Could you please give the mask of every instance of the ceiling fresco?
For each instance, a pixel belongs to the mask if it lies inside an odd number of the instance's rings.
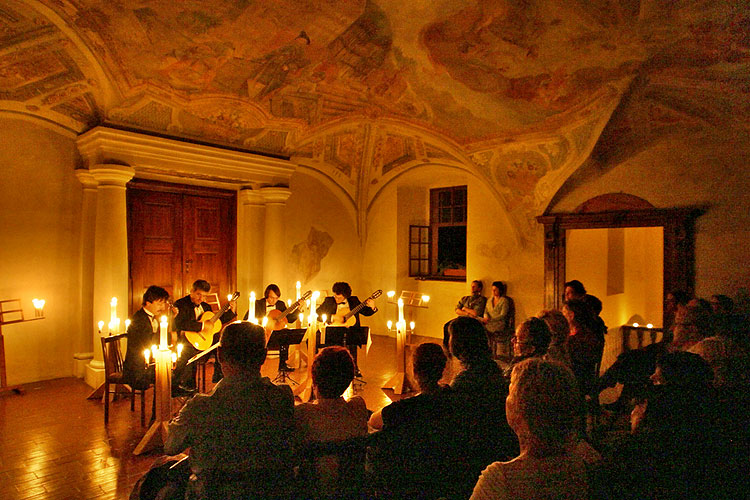
[[[750,8],[742,0],[493,0],[273,0],[0,0],[0,110],[43,117],[78,133],[103,123],[252,150],[286,155],[337,180],[359,207],[367,207],[382,186],[405,168],[424,162],[461,165],[487,181],[509,210],[533,211],[594,151],[595,158],[605,162],[642,147],[675,127],[748,127],[750,76]]]

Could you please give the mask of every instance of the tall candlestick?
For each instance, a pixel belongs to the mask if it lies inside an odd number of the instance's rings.
[[[160,349],[167,349],[168,347],[167,335],[168,325],[168,321],[166,316],[162,316],[160,324]]]
[[[110,322],[114,324],[117,316],[116,312],[117,300],[116,296],[111,299],[110,305],[111,307],[111,317]]]
[[[99,321],[98,324],[98,329],[100,336],[102,333],[103,328],[104,326],[104,321]]]
[[[405,322],[404,315],[404,304],[403,299],[399,298],[398,301],[398,322]]]
[[[251,290],[250,294],[248,319],[251,321],[255,318],[255,309],[256,299],[255,292]]]
[[[298,302],[301,297],[301,283],[302,282],[298,281],[296,283],[296,299]]]
[[[126,332],[129,327],[131,323],[130,319],[126,319],[125,322],[125,328]]]

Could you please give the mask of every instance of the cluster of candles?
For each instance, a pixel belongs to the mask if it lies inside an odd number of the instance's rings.
[[[255,324],[259,324],[264,327],[266,326],[268,321],[267,316],[260,319],[255,316],[255,306],[257,298],[255,292],[251,291],[249,295],[249,306],[248,315],[249,321]],[[320,295],[320,291],[314,291],[311,298],[306,300],[306,305],[309,310],[311,303],[317,306],[317,300]],[[301,297],[301,281],[296,281],[296,301],[299,301]],[[303,324],[303,315],[301,312],[298,317],[298,321]],[[287,306],[290,307],[293,303],[292,299],[287,299]],[[324,314],[322,320],[325,324],[326,318]],[[310,324],[310,318],[308,315],[308,327]],[[228,301],[231,297],[231,295],[227,295]]]
[[[118,300],[116,297],[112,297],[110,303],[110,307],[111,311],[109,324],[107,324],[108,328],[106,333],[110,335],[121,333],[123,330],[121,330],[121,321],[116,312]],[[100,335],[102,334],[104,327],[104,321],[98,321],[98,330]],[[124,322],[124,329],[126,331],[130,324],[130,320],[126,319]]]
[[[648,324],[644,326],[649,329],[653,328],[653,324],[652,323],[648,323]],[[640,324],[636,322],[635,322],[631,325],[636,328],[640,327]]]
[[[402,298],[397,299],[398,311],[398,318],[396,324],[395,324],[397,332],[413,332],[415,329],[415,321],[410,321],[408,330],[406,327],[406,323],[404,315],[404,302]],[[392,331],[394,326],[393,321],[389,320],[386,323],[388,331]],[[395,291],[388,291],[386,295],[390,301],[395,297]],[[431,298],[427,295],[422,295],[421,300],[424,303],[428,303]]]
[[[159,330],[160,336],[160,345],[152,345],[150,349],[145,349],[143,352],[147,367],[148,366],[152,357],[156,360],[158,350],[167,350],[171,347],[168,344],[168,318],[165,316],[161,316],[160,321],[160,326]],[[176,363],[177,360],[181,355],[184,346],[179,342],[176,346],[176,351],[171,352],[171,357],[172,363]]]
[[[35,316],[38,317],[43,317],[43,309],[45,304],[45,300],[35,298],[31,300],[35,310]]]

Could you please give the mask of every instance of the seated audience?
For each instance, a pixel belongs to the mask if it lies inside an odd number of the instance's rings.
[[[451,416],[454,411],[448,387],[439,385],[447,360],[446,356],[440,344],[425,343],[418,346],[413,355],[413,373],[421,392],[415,396],[394,402],[372,415],[370,425],[374,428],[383,430],[374,436],[376,445],[370,456],[375,477],[378,483],[377,489],[385,498],[439,498],[454,490],[452,461],[456,460],[453,439],[455,420]]]
[[[597,370],[603,353],[604,343],[604,336],[600,326],[589,306],[582,300],[573,299],[565,303],[562,311],[569,323],[570,331],[568,342],[573,371],[579,384],[579,388],[584,395],[590,395],[595,391],[598,375]]]
[[[223,365],[224,377],[215,387],[211,394],[199,394],[189,401],[169,425],[168,436],[164,449],[167,454],[176,454],[190,448],[190,467],[195,478],[189,486],[190,498],[208,499],[285,498],[291,494],[293,486],[293,459],[292,448],[294,428],[294,403],[291,389],[287,385],[276,386],[266,377],[261,376],[260,369],[266,357],[264,328],[243,321],[228,324],[222,331],[218,355]]]
[[[513,347],[513,356],[510,366],[505,372],[506,379],[509,379],[513,367],[520,362],[531,357],[541,357],[546,355],[551,339],[551,334],[548,326],[544,321],[535,317],[526,320],[518,327],[514,336],[511,340]]]
[[[692,353],[676,351],[661,355],[652,378],[655,385],[654,390],[646,400],[638,404],[631,415],[632,435],[609,453],[605,454],[604,466],[598,475],[596,498],[627,499],[700,499],[741,498],[745,491],[740,480],[746,473],[746,451],[740,450],[719,423],[716,401],[711,384],[713,371],[703,359]]]
[[[465,498],[469,496],[479,474],[486,466],[495,461],[508,459],[517,453],[518,443],[505,418],[505,399],[508,387],[497,364],[492,358],[484,328],[477,320],[466,317],[456,318],[451,326],[450,347],[452,353],[460,362],[462,369],[454,378],[451,384],[452,392],[451,397],[454,410],[452,415],[454,430],[451,436],[455,463],[452,470],[456,472],[454,497]]]
[[[671,334],[672,327],[678,310],[682,310],[687,307],[690,297],[686,292],[679,290],[666,293],[664,308],[664,324],[663,329],[665,337]]]
[[[513,301],[506,294],[507,286],[501,281],[496,281],[492,283],[492,295],[487,301],[485,308],[483,317],[478,318],[484,324],[489,339],[493,342],[506,342],[513,334],[514,312]]]
[[[305,454],[304,449],[315,443],[340,441],[367,434],[368,411],[362,396],[356,396],[347,401],[342,396],[354,378],[355,371],[354,362],[347,348],[337,346],[323,348],[316,356],[312,365],[313,389],[316,401],[298,405],[295,409],[297,436],[300,444],[301,454]],[[342,493],[341,486],[355,486],[356,477],[339,477],[341,464],[337,456],[331,455],[315,456],[300,469],[304,485],[311,497],[326,497],[337,496]],[[364,455],[358,460],[364,472]],[[349,470],[353,474],[359,471]]]
[[[483,317],[487,301],[486,297],[482,295],[483,287],[483,282],[480,280],[474,280],[471,284],[471,295],[464,296],[460,299],[455,308],[455,313],[457,318],[464,317],[468,317],[478,319]],[[445,322],[443,329],[443,341],[445,349],[449,349],[450,326],[455,319]]]
[[[402,425],[407,425],[411,421],[416,421],[421,425],[431,420],[436,404],[447,391],[449,387],[440,384],[447,361],[446,355],[440,345],[433,343],[423,343],[416,348],[412,357],[412,371],[420,392],[417,396],[396,401],[372,414],[369,420],[369,425],[374,429],[379,430],[385,427],[392,428]]]
[[[520,445],[520,455],[508,462],[495,462],[483,471],[473,491],[471,499],[579,499],[588,498],[589,490],[585,460],[574,451],[575,421],[580,402],[577,383],[571,371],[560,363],[533,358],[524,360],[515,366],[511,375],[510,391],[506,401],[506,414],[511,427],[518,437]]]
[[[570,368],[572,365],[568,345],[568,339],[570,332],[569,324],[563,313],[557,310],[544,310],[537,316],[547,324],[551,334],[551,340],[547,352],[544,356],[545,359],[558,361]]]

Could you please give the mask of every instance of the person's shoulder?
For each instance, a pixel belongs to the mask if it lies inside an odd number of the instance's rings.
[[[366,402],[361,396],[357,395],[348,400],[346,403],[349,408],[354,411],[362,411],[367,412]]]
[[[190,300],[190,299],[189,295],[176,300],[173,304],[176,307],[184,306],[187,305]]]

